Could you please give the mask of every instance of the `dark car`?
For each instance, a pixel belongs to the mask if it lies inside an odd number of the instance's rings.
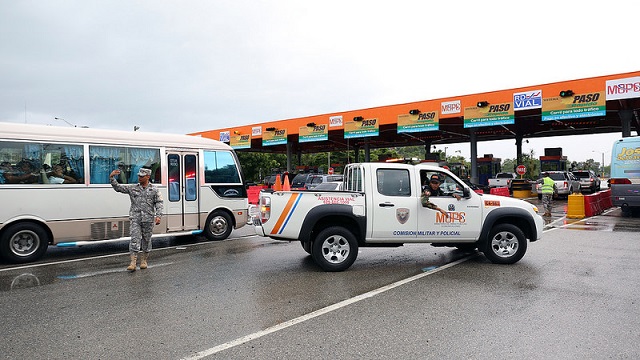
[[[590,170],[579,170],[572,172],[575,177],[580,181],[580,185],[581,191],[588,191],[591,193],[597,192],[600,188],[601,181],[598,176],[594,171]]]
[[[311,173],[298,173],[291,181],[291,182],[290,186],[292,190],[297,189],[301,190],[306,188],[305,186],[309,181],[315,174]]]

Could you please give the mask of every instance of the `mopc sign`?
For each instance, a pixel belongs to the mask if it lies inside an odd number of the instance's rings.
[[[633,98],[640,97],[640,77],[631,77],[622,79],[608,80],[606,83],[606,100],[613,100]]]

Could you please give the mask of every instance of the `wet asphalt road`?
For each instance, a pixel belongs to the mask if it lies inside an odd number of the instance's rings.
[[[233,239],[221,242],[206,242],[199,238],[167,239],[156,242],[147,271],[125,272],[127,244],[91,246],[77,249],[51,249],[40,263],[19,266],[0,264],[0,350],[0,358],[105,359],[181,359],[204,351],[211,358],[303,359],[320,358],[640,358],[640,309],[638,305],[640,285],[640,217],[623,217],[619,209],[585,220],[564,219],[562,201],[557,202],[553,217],[549,220],[542,240],[530,244],[527,254],[519,263],[509,266],[491,265],[482,255],[422,244],[386,249],[362,249],[353,267],[342,273],[322,273],[297,243],[280,242],[252,236],[249,226],[234,232]]]

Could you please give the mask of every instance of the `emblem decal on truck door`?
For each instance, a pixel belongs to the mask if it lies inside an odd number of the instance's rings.
[[[409,218],[410,214],[410,210],[407,208],[398,208],[396,211],[396,218],[400,224],[405,224]]]

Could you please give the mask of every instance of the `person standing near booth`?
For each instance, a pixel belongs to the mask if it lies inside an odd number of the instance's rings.
[[[542,178],[536,181],[536,183],[542,184],[541,188],[542,198],[542,202],[545,213],[542,215],[550,218],[552,209],[553,195],[557,192],[557,188],[554,180],[550,178],[548,172],[542,173]]]

